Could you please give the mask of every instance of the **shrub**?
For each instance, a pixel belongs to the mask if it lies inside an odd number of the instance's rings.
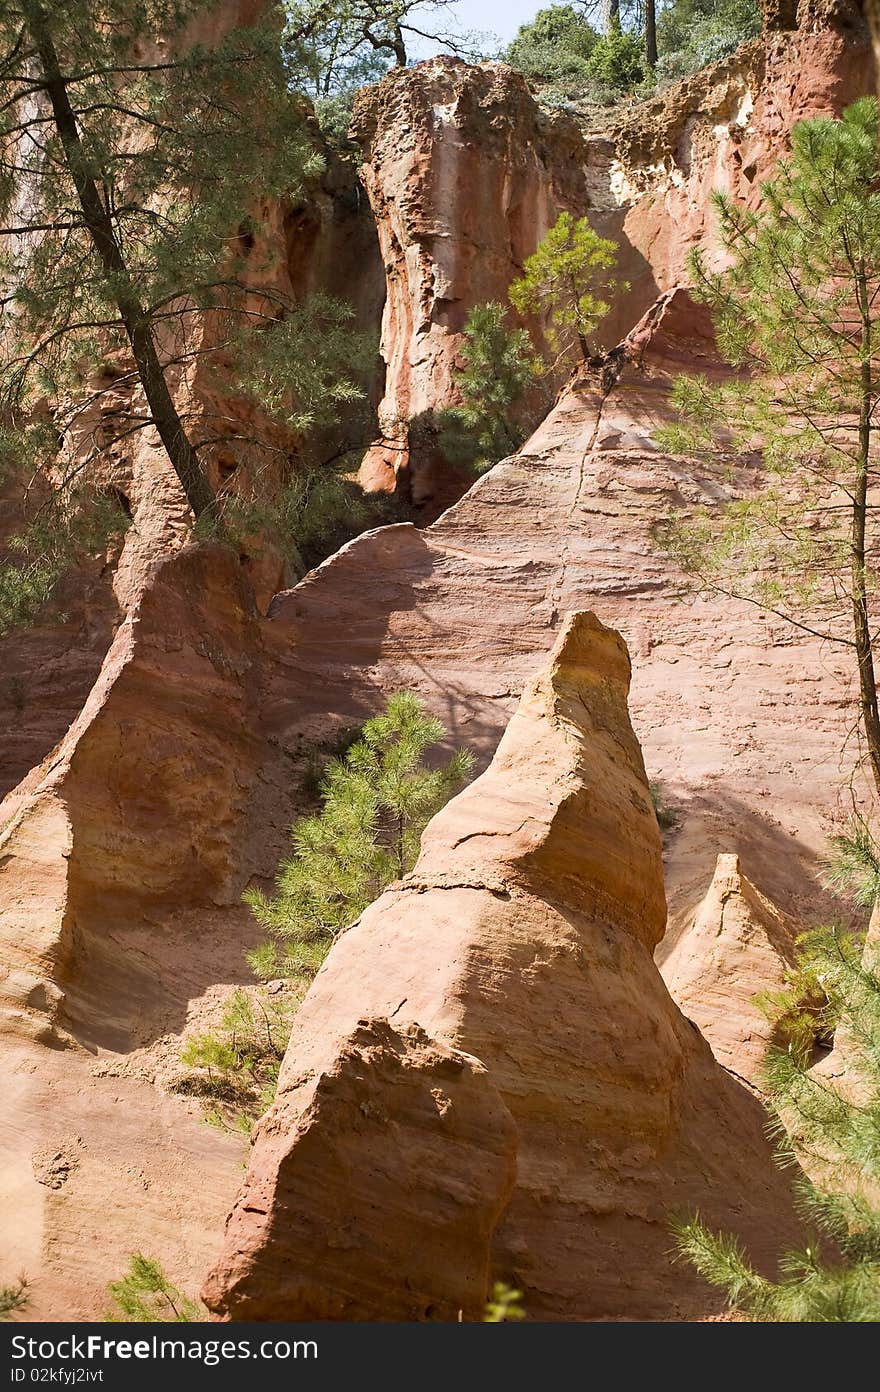
[[[540,371],[528,331],[507,326],[505,307],[496,301],[474,306],[468,316],[459,353],[461,364],[455,372],[455,382],[463,403],[440,414],[440,448],[450,462],[466,464],[477,473],[481,473],[522,444],[527,433],[517,408]]]
[[[644,48],[640,38],[613,25],[608,35],[599,39],[588,61],[587,67],[590,76],[594,81],[619,93],[629,93],[642,82],[646,75]]]
[[[599,34],[569,5],[555,5],[538,12],[533,21],[520,27],[516,36],[505,52],[505,60],[535,82],[555,84],[564,83],[582,86],[589,82],[588,60],[599,40]]]
[[[400,692],[390,697],[384,712],[365,723],[359,737],[341,758],[331,760],[321,785],[322,811],[299,821],[292,830],[293,855],[281,864],[273,899],[254,889],[244,896],[260,923],[270,932],[270,940],[247,956],[257,977],[297,976],[308,978],[317,971],[336,935],[352,922],[394,880],[406,874],[417,858],[421,834],[428,821],[464,782],[472,766],[471,756],[461,750],[437,769],[426,767],[425,756],[446,734],[439,721],[428,715],[413,693]]]
[[[658,41],[660,55],[656,71],[659,80],[672,80],[695,72],[735,51],[742,44],[761,32],[761,12],[757,0],[675,0],[672,4],[661,11],[658,20]]]
[[[27,1282],[26,1277],[20,1277],[13,1285],[0,1286],[0,1320],[9,1320],[14,1313],[25,1307],[28,1301]]]
[[[523,276],[510,287],[510,301],[520,313],[544,313],[548,318],[547,337],[551,347],[560,358],[577,349],[586,361],[591,355],[591,339],[610,306],[603,297],[614,283],[611,273],[616,263],[617,244],[597,235],[586,218],[575,219],[570,212],[562,212],[533,255],[525,260]]]
[[[196,1093],[210,1100],[204,1120],[219,1129],[249,1136],[254,1122],[267,1110],[274,1098],[281,1063],[290,1034],[292,1019],[298,1000],[286,992],[270,996],[262,992],[255,996],[238,988],[225,1005],[218,1030],[190,1034],[185,1039],[181,1060],[186,1067],[199,1071],[177,1083],[177,1091]]]
[[[851,821],[846,830],[831,837],[829,850],[822,862],[823,878],[830,889],[851,897],[859,906],[871,908],[880,896],[880,851],[867,822],[857,815]]]
[[[104,1316],[110,1322],[190,1322],[204,1318],[204,1311],[198,1303],[190,1299],[171,1283],[159,1264],[139,1253],[132,1254],[128,1271],[121,1279],[108,1285],[108,1291],[116,1308]]]

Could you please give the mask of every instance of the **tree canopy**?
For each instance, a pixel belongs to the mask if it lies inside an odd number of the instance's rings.
[[[351,310],[325,297],[296,302],[285,291],[259,220],[267,200],[297,201],[319,175],[323,164],[305,108],[292,89],[275,28],[270,22],[202,42],[211,11],[194,0],[77,0],[52,8],[36,0],[0,0],[0,285],[2,289],[4,357],[0,372],[0,473],[30,480],[24,502],[35,530],[18,537],[18,558],[0,579],[0,595],[13,589],[11,612],[26,611],[52,583],[45,559],[66,548],[103,468],[111,482],[118,449],[140,432],[155,429],[196,516],[214,510],[218,486],[247,461],[250,483],[269,459],[285,467],[292,433],[303,432],[360,397],[365,347],[351,329]],[[210,410],[211,389],[229,400],[231,374],[244,409]],[[197,401],[189,389],[197,370],[208,393]]]
[[[682,378],[673,395],[683,423],[665,433],[671,447],[702,451],[711,439],[725,451],[762,452],[765,483],[754,495],[671,529],[668,538],[682,563],[704,588],[747,600],[848,652],[857,684],[860,721],[871,777],[880,798],[880,718],[875,670],[877,567],[877,538],[871,491],[877,481],[877,414],[880,403],[880,325],[880,176],[877,99],[867,96],[847,109],[841,119],[822,118],[799,122],[792,131],[792,154],[763,188],[763,207],[755,213],[716,193],[722,245],[732,264],[714,273],[699,251],[690,260],[697,293],[713,308],[722,353],[748,372],[716,384],[701,378]]]

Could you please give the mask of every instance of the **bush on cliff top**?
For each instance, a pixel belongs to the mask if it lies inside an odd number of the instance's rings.
[[[647,62],[642,34],[643,16],[640,6],[621,6],[622,24],[613,22],[601,37],[588,21],[600,6],[555,5],[540,11],[531,22],[522,26],[504,54],[505,60],[524,74],[548,104],[586,103],[609,105],[631,95],[640,96],[658,82],[662,84],[696,71],[730,53],[760,32],[761,14],[758,0],[675,0],[659,9],[657,20],[658,61],[653,74]]]

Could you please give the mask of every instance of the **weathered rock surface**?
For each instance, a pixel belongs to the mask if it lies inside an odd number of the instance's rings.
[[[387,1020],[361,1020],[343,1040],[317,1041],[310,1068],[294,1075],[282,1106],[260,1124],[260,1174],[248,1191],[242,1249],[228,1256],[206,1285],[206,1298],[215,1310],[239,1319],[368,1319],[391,1320],[480,1318],[487,1295],[492,1234],[513,1186],[516,1169],[516,1129],[508,1110],[480,1061],[431,1038],[416,1024],[393,1027]],[[255,1269],[252,1257],[254,1230],[259,1232],[265,1257]],[[327,1066],[313,1066],[321,1053]],[[288,1128],[295,1124],[294,1144]]]
[[[528,687],[487,771],[432,820],[413,874],[389,890],[337,941],[298,1014],[275,1103],[260,1126],[247,1177],[229,1221],[224,1252],[204,1291],[210,1306],[230,1318],[391,1317],[426,1318],[460,1307],[471,1314],[485,1296],[486,1255],[455,1235],[472,1233],[470,1163],[446,1221],[423,1231],[400,1217],[423,1191],[449,1203],[448,1157],[411,1142],[406,1119],[387,1128],[379,1152],[373,1150],[374,1121],[343,1137],[352,1104],[333,1095],[353,1068],[350,1052],[367,1019],[416,1028],[480,1059],[481,1110],[497,1109],[496,1087],[518,1130],[515,1189],[492,1240],[493,1272],[525,1289],[528,1312],[535,1318],[665,1317],[706,1311],[706,1296],[688,1276],[670,1276],[668,1213],[697,1207],[709,1221],[737,1231],[764,1262],[793,1229],[787,1183],[772,1162],[757,1102],[715,1063],[705,1042],[674,1006],[650,955],[666,924],[660,838],[626,704],[630,665],[622,639],[587,613],[566,621],[545,671]],[[397,1116],[399,1081],[384,1078],[382,1059],[353,1070],[370,1103]],[[423,1270],[459,1273],[445,1303],[425,1289]],[[484,1198],[478,1232],[487,1239],[492,1227]],[[337,1251],[339,1221],[345,1221],[344,1262]],[[477,1167],[492,1175],[491,1205],[500,1187],[484,1159]],[[459,1109],[450,1093],[449,1129]]]
[[[252,594],[233,552],[214,543],[188,549],[156,567],[154,580],[119,630],[88,700],[62,744],[0,807],[2,858],[0,862],[0,996],[12,1010],[11,1022],[23,1025],[34,1010],[63,1023],[87,1043],[121,1046],[130,1035],[133,1001],[156,1000],[170,984],[160,935],[147,959],[135,933],[129,942],[127,925],[161,905],[236,904],[243,885],[237,854],[263,746],[254,728],[253,701],[259,640]],[[41,1036],[44,1024],[38,1017],[33,1026]]]
[[[656,524],[667,515],[748,491],[760,480],[756,469],[723,478],[707,462],[672,458],[657,448],[653,431],[668,418],[669,375],[686,366],[714,370],[711,336],[685,295],[668,296],[638,333],[641,348],[607,395],[590,381],[573,382],[520,455],[498,466],[433,528],[391,527],[361,538],[274,602],[270,621],[259,621],[221,556],[183,594],[160,588],[152,613],[151,656],[121,661],[119,692],[89,702],[89,732],[78,723],[69,769],[49,758],[4,807],[2,826],[15,856],[2,868],[2,951],[12,1017],[1,1047],[9,1097],[3,1135],[4,1278],[29,1271],[34,1319],[102,1316],[107,1278],[123,1270],[132,1247],[161,1254],[172,1278],[193,1290],[212,1255],[239,1176],[239,1147],[201,1125],[197,1103],[162,1092],[185,1022],[199,1029],[207,1001],[248,976],[242,953],[256,937],[253,920],[233,902],[246,878],[272,875],[302,801],[298,777],[314,746],[377,710],[392,689],[413,688],[485,767],[522,690],[543,661],[565,610],[590,609],[621,630],[634,656],[633,718],[652,777],[679,820],[665,848],[671,948],[705,893],[719,852],[737,850],[763,893],[803,924],[842,913],[814,879],[815,858],[832,823],[853,706],[852,676],[836,653],[740,606],[692,599],[656,540]],[[730,103],[668,130],[676,137],[641,181],[622,144],[594,140],[587,168],[591,214],[610,230],[647,198],[644,231],[633,231],[633,306],[679,264],[675,243],[649,231],[679,222],[683,238],[706,223],[698,204],[712,179],[713,128],[736,165],[725,121],[712,111],[736,111],[743,91],[731,78]],[[121,616],[159,576],[148,548],[122,572],[116,600],[104,575],[100,596],[70,606],[68,627],[16,647],[15,667],[29,682],[26,709],[17,682],[8,689],[10,783],[62,739]],[[790,93],[830,111],[870,81],[858,33],[812,19],[802,39],[778,33],[781,113]],[[354,194],[345,218],[338,197],[320,214],[289,213],[290,283],[315,286],[338,259],[326,252],[329,224],[340,241],[357,224],[347,255],[367,268],[363,305],[378,303],[375,259],[352,249],[368,242]],[[141,477],[155,520],[131,497],[141,527],[156,526],[157,550],[180,548],[187,528],[158,461],[144,456]],[[60,1149],[72,1135],[83,1139],[78,1164],[60,1190],[34,1179],[32,1155]],[[222,681],[198,645],[201,631],[255,657],[252,676]],[[693,209],[674,192],[688,182],[689,131],[705,129],[705,164],[693,158]],[[169,734],[168,780],[145,751]],[[32,1038],[85,1043],[97,1051],[47,1049]],[[773,84],[775,57],[754,83]],[[202,734],[208,750],[202,797]],[[640,192],[632,206],[621,180]],[[165,794],[192,785],[193,798]]]
[[[413,502],[438,508],[463,492],[463,479],[442,462],[431,442],[431,416],[457,400],[452,374],[467,314],[476,303],[506,299],[509,286],[563,207],[585,209],[591,152],[575,121],[559,112],[554,117],[539,110],[521,74],[498,62],[471,67],[455,57],[440,56],[413,68],[395,70],[381,83],[358,94],[353,129],[364,150],[363,177],[376,222],[385,265],[387,289],[380,346],[386,367],[384,395],[379,407],[379,423],[385,437],[366,456],[360,474],[367,487],[392,488],[398,475],[408,480]],[[412,446],[415,468],[408,474]]]
[[[686,281],[686,255],[715,229],[710,196],[718,188],[753,206],[786,146],[793,123],[807,117],[839,111],[873,88],[873,65],[866,24],[850,0],[826,5],[804,4],[800,16],[774,11],[762,37],[721,61],[613,118],[608,132],[590,134],[573,115],[541,108],[521,75],[500,62],[473,67],[446,56],[394,73],[359,96],[353,128],[364,149],[363,178],[377,225],[387,281],[381,349],[385,365],[385,389],[378,413],[383,436],[365,457],[360,476],[367,487],[389,489],[402,480],[415,503],[433,516],[462,492],[462,476],[439,456],[431,425],[434,413],[457,401],[453,372],[467,313],[477,302],[506,298],[509,285],[563,208],[588,217],[600,233],[618,241],[620,279],[627,281],[601,331],[608,347],[620,339],[660,293]]]
[[[821,16],[805,4],[799,23],[770,23],[761,39],[624,114],[614,131],[616,158],[614,185],[626,208],[622,240],[648,263],[640,278],[634,257],[633,293],[656,294],[685,279],[686,257],[691,248],[715,230],[710,195],[717,187],[750,206],[760,203],[761,187],[787,148],[791,127],[801,119],[840,112],[853,100],[873,90],[874,70],[866,28],[856,8],[845,1],[827,6]]]
[[[756,1083],[773,1031],[754,999],[757,995],[780,990],[784,986],[786,970],[794,964],[798,926],[763,896],[741,871],[739,857],[731,853],[719,855],[713,882],[693,918],[666,957],[659,953],[662,975],[675,1001],[706,1037],[717,1060],[739,1076]]]
[[[587,381],[573,385],[521,455],[498,466],[431,529],[396,526],[362,536],[276,601],[267,621],[245,604],[223,551],[184,553],[153,574],[161,592],[140,606],[152,614],[148,678],[135,658],[119,695],[96,700],[82,766],[33,798],[39,778],[18,790],[13,803],[34,830],[26,847],[17,826],[2,883],[3,959],[18,977],[15,1030],[31,1035],[51,1028],[53,987],[67,994],[68,1027],[100,1051],[95,1065],[79,1052],[15,1046],[15,1128],[7,1137],[3,1210],[10,1234],[8,1276],[25,1266],[32,1278],[34,1317],[101,1315],[107,1264],[122,1270],[132,1245],[169,1253],[169,1267],[191,1276],[219,1230],[238,1181],[234,1142],[221,1150],[193,1115],[194,1103],[157,1092],[186,1020],[198,1029],[208,993],[248,978],[243,953],[259,935],[247,911],[227,905],[249,875],[271,876],[288,843],[290,821],[301,811],[300,774],[315,745],[377,710],[391,690],[413,689],[485,767],[523,687],[539,669],[565,610],[591,608],[622,630],[635,656],[633,715],[651,773],[680,820],[666,850],[671,942],[692,917],[721,851],[736,848],[764,893],[804,923],[842,911],[816,884],[812,867],[828,831],[852,701],[846,668],[812,641],[738,606],[682,597],[680,576],[653,539],[661,517],[754,485],[753,471],[719,483],[704,463],[672,458],[656,449],[651,432],[665,419],[669,372],[713,365],[704,317],[681,294],[668,297],[632,340],[637,350],[607,397]],[[75,923],[90,947],[84,955],[47,961],[41,944],[58,939],[78,872],[77,829],[92,827],[93,778],[117,778],[108,750],[120,752],[119,794],[95,801],[108,839],[127,826],[157,840],[157,851],[87,854],[87,893],[77,900]],[[64,1136],[86,1116],[93,1167],[81,1166],[48,1207],[30,1168],[33,1149],[54,1144],[59,1091],[65,1094]],[[185,786],[202,780],[202,720],[207,721],[207,796],[196,804],[162,794],[161,827],[155,820],[147,765],[152,740],[165,738],[167,698]],[[253,653],[255,667],[247,678],[222,680],[197,645],[203,635],[230,634],[237,653]],[[138,1153],[149,1156],[149,1193],[132,1206],[129,1188],[114,1190],[108,1175]],[[77,1235],[94,1229],[98,1205],[107,1257],[86,1281],[77,1275]],[[192,1222],[182,1216],[192,1154],[205,1181]],[[199,579],[174,598],[173,570],[201,553]],[[111,1125],[116,1096],[128,1108],[124,1131]],[[206,865],[191,855],[194,826],[206,846]],[[122,906],[116,874],[136,893]],[[174,1202],[162,1207],[163,1163]],[[175,868],[162,890],[164,858]],[[217,695],[202,712],[202,691]],[[405,992],[383,1009],[391,1016]]]

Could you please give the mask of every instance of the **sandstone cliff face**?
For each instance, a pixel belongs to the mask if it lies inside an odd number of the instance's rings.
[[[252,596],[233,552],[212,544],[184,551],[157,569],[154,580],[117,634],[89,699],[61,745],[1,806],[3,860],[0,866],[1,999],[12,1009],[4,1019],[50,1040],[57,1037],[44,1015],[90,1044],[122,1044],[130,1038],[135,1001],[159,997],[170,986],[160,935],[150,955],[126,928],[145,911],[163,904],[236,903],[243,884],[235,859],[261,751],[251,709],[259,642]]]
[[[389,889],[335,945],[298,1014],[274,1106],[260,1126],[247,1178],[229,1221],[223,1257],[205,1287],[210,1307],[232,1318],[448,1318],[480,1311],[488,1267],[523,1288],[532,1318],[666,1317],[705,1311],[705,1298],[686,1277],[670,1286],[668,1213],[698,1207],[708,1221],[736,1229],[765,1258],[793,1228],[787,1189],[769,1154],[759,1105],[715,1064],[706,1045],[669,999],[651,955],[666,925],[660,838],[626,704],[630,665],[622,639],[587,613],[566,620],[545,671],[529,685],[486,773],[433,819],[413,874]],[[499,1095],[516,1129],[516,1183],[496,1227],[503,1189],[487,1157],[473,1160],[486,1188],[474,1223],[470,1164],[449,1196],[445,1151],[434,1157],[414,1127],[427,1102],[411,1064],[386,1075],[384,1057],[350,1056],[365,1032],[364,1019],[415,1030],[480,1059],[476,1127],[499,1147],[506,1129],[488,1125]],[[473,1113],[443,1086],[442,1118],[452,1149]],[[445,1210],[414,1243],[409,1212],[424,1191]],[[371,1107],[359,1122],[340,1081],[354,1073]],[[373,1107],[386,1117],[383,1146],[373,1140]],[[315,1173],[325,1152],[335,1162]]]
[[[398,475],[407,480],[412,433],[417,466],[408,480],[415,504],[450,502],[462,492],[462,478],[452,477],[431,443],[430,415],[455,401],[453,369],[467,314],[476,303],[506,299],[508,287],[563,207],[579,210],[586,206],[590,151],[574,119],[557,114],[554,118],[538,109],[522,76],[503,64],[467,65],[459,59],[440,56],[409,70],[395,70],[378,86],[365,89],[358,98],[352,129],[364,152],[363,177],[379,233],[387,285],[381,342],[386,374],[378,421],[385,438],[368,452],[360,474],[367,487],[392,488]]]
[[[365,155],[363,175],[380,238],[387,282],[381,349],[387,374],[378,418],[383,437],[367,454],[360,474],[367,487],[390,489],[398,483],[431,517],[460,494],[462,479],[438,455],[429,418],[456,400],[453,371],[464,321],[474,303],[506,298],[509,285],[563,208],[588,217],[600,233],[619,242],[619,273],[631,288],[618,295],[602,330],[607,347],[619,340],[659,294],[685,282],[688,251],[714,231],[710,194],[719,188],[750,204],[786,148],[792,124],[806,117],[836,112],[874,87],[868,34],[857,8],[843,0],[825,6],[803,5],[798,21],[792,7],[772,13],[763,37],[724,60],[616,117],[605,134],[588,134],[573,115],[541,109],[521,76],[501,63],[471,67],[443,56],[390,76],[361,95],[353,124]]]
[[[661,969],[665,982],[680,1008],[698,1027],[708,1041],[717,1060],[739,1076],[758,1083],[761,1066],[772,1037],[772,1028],[754,1000],[759,995],[783,989],[786,972],[795,962],[794,942],[799,928],[760,893],[742,873],[737,854],[721,854],[707,895],[667,956],[661,956]]]
[[[59,765],[57,786],[48,768],[7,803],[11,857],[4,869],[2,960],[16,977],[10,989],[7,1046],[15,1050],[19,1127],[9,1150],[4,1212],[15,1235],[36,1204],[46,1250],[15,1240],[9,1250],[10,1277],[23,1263],[34,1280],[34,1317],[101,1315],[107,1266],[97,1260],[89,1280],[75,1278],[77,1235],[91,1229],[98,1202],[115,1272],[136,1239],[193,1281],[193,1260],[219,1232],[240,1175],[234,1154],[199,1162],[206,1179],[193,1229],[181,1220],[185,1162],[168,1137],[177,1129],[183,1149],[203,1146],[191,1103],[160,1092],[187,1018],[197,1026],[210,993],[248,978],[242,954],[258,935],[249,913],[229,903],[250,875],[272,876],[300,810],[299,773],[315,744],[379,709],[389,691],[412,688],[485,767],[523,689],[541,668],[564,611],[591,608],[621,629],[634,655],[633,718],[651,775],[680,819],[665,848],[671,946],[705,893],[719,852],[737,850],[762,890],[794,918],[840,915],[813,879],[814,855],[824,843],[837,778],[817,778],[816,769],[834,770],[849,726],[849,675],[810,640],[737,606],[681,597],[681,578],[653,540],[659,518],[753,485],[751,472],[719,484],[705,464],[663,455],[651,434],[665,418],[669,375],[685,365],[712,368],[711,337],[686,295],[668,296],[633,337],[631,359],[608,395],[589,382],[574,383],[520,456],[498,466],[432,528],[388,527],[358,538],[276,601],[267,620],[258,618],[223,550],[198,548],[158,567],[141,605],[149,641],[141,660],[135,627],[118,697],[108,690],[89,707],[90,732]],[[65,1141],[77,1112],[87,1114],[92,1169],[45,1201],[31,1173],[31,1151]],[[169,779],[193,790],[193,799],[166,798],[160,764],[161,825],[156,825],[147,767],[155,740],[170,754]],[[132,1206],[128,1187],[115,1193],[107,1175],[141,1153],[151,1188]],[[51,1032],[98,1048],[97,1059],[22,1042]],[[87,953],[53,956],[71,904]],[[438,1035],[427,1016],[419,1020],[434,1047],[441,1039],[490,1066],[480,1043]],[[652,976],[645,1007],[667,1021],[665,988]],[[393,1014],[406,992],[390,1003],[355,1009],[346,1030],[365,1017]],[[580,1296],[562,1285],[537,1298],[572,1310]],[[662,911],[646,878],[644,908],[656,939]],[[646,957],[650,947],[623,934],[622,961]],[[116,1096],[132,1107],[123,1135],[112,1123]],[[611,1270],[597,1284],[603,1299],[623,1299]],[[61,1087],[70,1100],[63,1116],[47,1104]],[[169,1188],[182,1197],[166,1208],[163,1199],[162,1154]],[[501,914],[506,903],[481,890],[477,897]],[[117,897],[122,877],[135,895],[122,906]],[[420,941],[421,910],[413,907],[412,939]],[[644,1126],[653,1135],[662,1124],[651,1109]],[[199,643],[209,638],[223,678]],[[467,909],[474,895],[449,888]],[[235,675],[243,651],[254,666]],[[85,892],[71,899],[82,872]]]
[[[851,102],[874,89],[874,71],[867,33],[858,8],[845,0],[824,6],[803,4],[796,18],[793,6],[766,16],[763,38],[624,115],[614,131],[616,159],[611,178],[618,197],[626,206],[622,241],[633,250],[634,293],[652,296],[686,280],[686,257],[691,248],[708,236],[711,252],[714,226],[710,197],[717,188],[752,206],[760,201],[760,188],[787,149],[789,134],[797,120],[840,112]],[[644,257],[642,274],[638,270],[638,257]]]
[[[105,555],[74,567],[34,626],[0,639],[3,657],[0,685],[0,716],[10,727],[0,749],[0,799],[48,755],[82,709],[120,623],[137,602],[159,556],[171,556],[190,541],[192,518],[181,488],[154,429],[128,434],[91,471],[97,483],[121,501],[132,522],[121,543],[113,544]],[[376,228],[353,166],[326,152],[327,168],[296,206],[281,206],[268,200],[254,211],[255,231],[244,275],[251,284],[267,285],[294,297],[320,292],[340,294],[354,309],[354,328],[377,340],[386,289]],[[194,436],[217,434],[216,419],[235,423],[245,434],[257,416],[251,403],[237,394],[223,363],[186,359],[185,365],[168,372],[171,391]],[[126,354],[113,354],[96,364],[91,386],[103,394],[83,408],[65,443],[66,466],[73,469],[91,459],[113,417],[144,414],[144,400],[133,378],[133,361]],[[274,434],[280,454],[248,447],[220,448],[205,456],[212,485],[265,499],[274,497],[297,458],[297,441]],[[263,610],[278,590],[293,583],[303,571],[265,534],[242,546],[244,566]],[[214,44],[233,27],[251,25],[266,11],[266,0],[228,0],[196,17],[186,36],[194,43]],[[217,342],[216,324],[193,313],[165,332],[160,348],[171,356]],[[0,556],[8,536],[20,528],[20,487],[0,490]],[[159,39],[148,51],[161,59],[168,45]],[[339,443],[331,431],[327,454]],[[378,383],[366,384],[375,398]]]

